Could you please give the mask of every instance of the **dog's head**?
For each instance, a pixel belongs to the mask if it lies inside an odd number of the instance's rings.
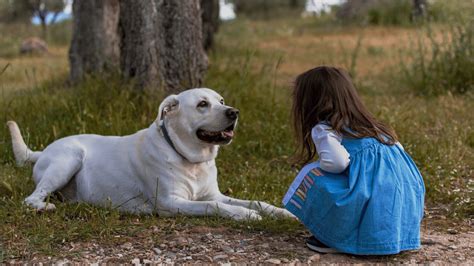
[[[157,120],[160,123],[164,123],[177,150],[192,162],[207,161],[216,157],[218,145],[227,145],[232,141],[239,114],[239,110],[226,105],[222,96],[210,89],[204,88],[186,90],[178,95],[170,95],[161,103]]]

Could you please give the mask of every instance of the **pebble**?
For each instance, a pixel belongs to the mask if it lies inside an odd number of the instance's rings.
[[[450,234],[458,234],[458,231],[454,229],[450,228],[451,229],[447,229],[447,232]]]
[[[320,256],[319,254],[315,254],[313,255],[308,258],[308,262],[313,262],[311,261],[315,262],[313,261],[319,261],[321,257]]]
[[[158,255],[159,255],[163,252],[158,248],[153,248],[153,251]]]
[[[166,255],[166,257],[170,258],[174,258],[172,259],[176,258],[176,253],[172,252],[167,252]]]
[[[186,238],[182,237],[180,237],[176,239],[177,244],[180,246],[188,245],[187,244],[188,242]]]
[[[228,255],[222,254],[218,255],[217,255],[213,257],[213,259],[214,261],[227,259],[228,257]]]
[[[266,263],[275,264],[281,264],[281,260],[273,258],[265,260]]]
[[[223,251],[227,253],[233,253],[235,252],[234,249],[233,249],[229,246],[223,246],[221,247],[222,251]]]
[[[132,259],[131,263],[134,265],[141,265],[140,260],[139,258],[135,258],[133,259]]]
[[[433,245],[437,244],[437,242],[431,239],[422,238],[421,241],[423,245]]]

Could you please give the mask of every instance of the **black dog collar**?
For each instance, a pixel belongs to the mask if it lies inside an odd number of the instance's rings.
[[[165,126],[163,121],[160,126],[162,132],[165,139],[168,143],[174,150],[174,151],[184,159],[188,161],[185,156],[184,156],[178,151],[173,143]]]

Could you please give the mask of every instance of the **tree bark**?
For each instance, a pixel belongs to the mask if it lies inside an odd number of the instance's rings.
[[[119,60],[119,44],[118,31],[119,9],[119,0],[104,0],[100,1],[92,0],[75,0],[73,3],[73,34],[69,52],[70,68],[70,80],[74,82],[80,81],[86,74],[97,74],[105,70],[109,70],[118,66]]]
[[[298,7],[299,5],[298,0],[290,0],[289,3],[289,7],[293,9],[299,8]]]
[[[203,42],[203,46],[206,51],[212,48],[214,43],[214,34],[218,31],[219,23],[219,0],[200,0],[201,8],[202,12],[201,13],[202,22]]]
[[[413,0],[413,16],[415,20],[419,18],[424,18],[426,14],[427,2],[426,0]]]
[[[121,67],[122,73],[125,77],[135,79],[138,88],[150,87],[161,88],[167,91],[179,91],[189,88],[200,86],[208,64],[207,57],[203,48],[201,12],[199,0],[178,1],[174,0],[152,0],[146,1],[120,0]]]

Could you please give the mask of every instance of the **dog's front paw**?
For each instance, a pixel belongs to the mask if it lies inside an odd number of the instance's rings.
[[[262,220],[262,218],[258,211],[252,210],[250,210],[248,215],[248,219],[251,220]]]
[[[280,218],[288,218],[297,219],[297,217],[292,214],[292,213],[285,209],[281,208],[275,208],[274,212],[273,213],[274,216]]]
[[[56,207],[54,204],[41,201],[37,200],[33,198],[26,198],[24,202],[27,205],[37,210],[38,211],[53,211],[57,208]]]
[[[299,219],[295,217],[297,216],[292,215],[294,214],[285,209],[281,209],[281,212],[278,214],[276,214],[280,217],[287,218],[291,218],[297,220]]]
[[[242,214],[236,215],[235,214],[232,218],[239,221],[246,220],[261,220],[262,218],[258,211],[253,210],[249,209],[245,209],[245,210]]]

